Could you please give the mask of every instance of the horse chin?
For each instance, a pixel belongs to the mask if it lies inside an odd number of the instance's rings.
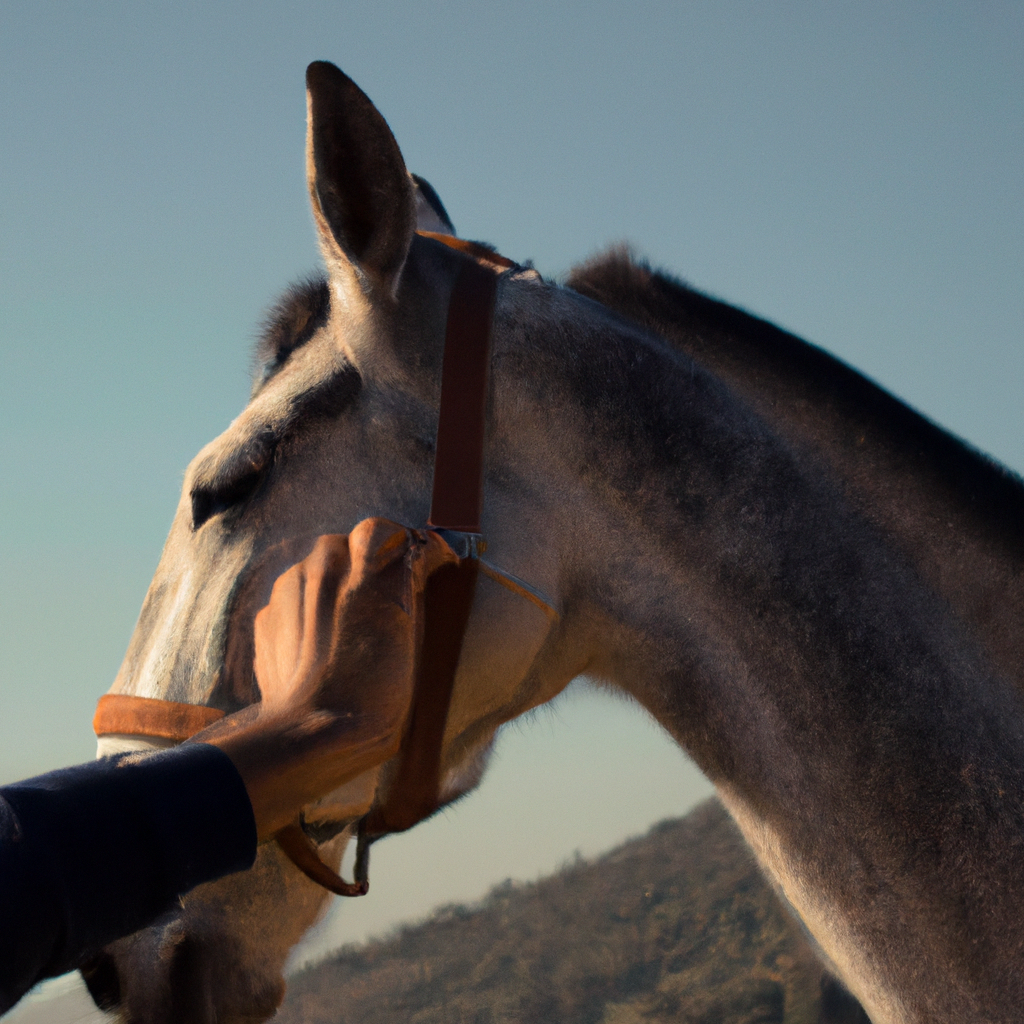
[[[273,843],[262,845],[253,868],[199,887],[181,900],[180,906],[158,923],[109,946],[83,969],[83,976],[99,1008],[117,1012],[123,1024],[256,1024],[273,1016],[285,995],[284,967],[291,948],[324,911],[329,894],[302,876]],[[349,836],[347,831],[319,848],[322,859],[337,868]]]

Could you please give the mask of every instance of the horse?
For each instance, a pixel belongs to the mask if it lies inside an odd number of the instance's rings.
[[[557,615],[482,576],[462,649],[440,752],[442,805],[477,785],[500,725],[550,700],[581,673],[635,698],[678,741],[711,780],[767,875],[795,910],[832,968],[877,1024],[1017,1021],[1024,1001],[1024,931],[1017,908],[1024,890],[1024,713],[1014,626],[1020,617],[1022,483],[820,351],[615,254],[578,269],[562,287],[519,265],[497,277],[487,418],[483,525],[490,564],[544,594]],[[260,698],[252,672],[251,622],[284,565],[278,553],[376,514],[418,527],[427,522],[446,319],[454,283],[473,256],[435,237],[452,226],[435,194],[410,176],[387,122],[355,84],[333,65],[318,61],[307,70],[307,176],[326,276],[290,288],[267,319],[252,397],[236,421],[192,460],[166,545],[112,692],[236,710]],[[273,845],[265,845],[253,870],[199,888],[156,925],[107,948],[83,972],[96,1000],[136,1024],[254,1021],[271,1016],[283,995],[286,953],[319,914],[325,898]],[[336,865],[359,817],[394,798],[402,778],[393,759],[307,810],[306,824],[324,859]],[[106,736],[100,753],[149,744],[136,736]]]

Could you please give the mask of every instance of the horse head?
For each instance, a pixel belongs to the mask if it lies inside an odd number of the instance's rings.
[[[370,514],[421,527],[427,518],[437,423],[442,352],[450,294],[467,255],[416,230],[451,231],[447,215],[430,187],[409,174],[386,121],[354,83],[331,64],[317,63],[308,68],[307,172],[312,209],[327,274],[291,288],[268,316],[259,350],[259,364],[250,403],[224,433],[201,450],[188,468],[174,522],[112,692],[235,710],[260,698],[252,670],[252,621],[289,558],[322,533],[345,533]],[[545,438],[526,415],[514,372],[495,371],[489,403],[484,523],[492,575],[481,574],[464,642],[441,751],[441,804],[450,802],[477,784],[499,725],[555,695],[586,664],[585,643],[566,643],[572,624],[495,582],[498,573],[511,573],[563,603],[560,530],[567,495],[544,462]],[[262,846],[253,870],[200,887],[155,926],[111,946],[83,972],[98,1003],[136,1022],[251,1021],[271,1016],[283,994],[282,968],[289,951],[322,910],[326,897],[272,846]],[[396,767],[387,763],[307,811],[306,822],[323,858],[337,865],[357,819],[387,798]],[[521,312],[548,288],[532,270],[513,267],[499,278],[494,340],[496,367],[523,328]],[[100,754],[153,743],[122,734],[101,738]]]

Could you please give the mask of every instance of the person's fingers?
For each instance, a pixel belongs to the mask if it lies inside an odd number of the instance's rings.
[[[449,545],[435,532],[427,530],[421,551],[420,560],[417,570],[422,576],[421,587],[432,573],[445,564],[455,565],[459,562],[458,557]]]
[[[393,602],[412,615],[413,610],[409,603],[413,595],[421,593],[426,580],[441,565],[459,561],[452,549],[433,531],[413,531],[385,520],[371,519],[360,523],[349,536],[352,561],[352,589],[361,593],[368,587],[370,592],[364,597],[367,609]]]
[[[211,727],[204,739],[224,749],[238,767],[250,795],[262,839],[293,820],[299,808],[378,767],[398,752],[413,702],[417,641],[424,588],[431,572],[459,560],[438,534],[412,531],[381,519],[360,523],[349,536],[329,535],[272,549],[267,564],[284,566],[302,550],[308,553],[281,573],[272,586],[269,602],[254,615],[253,660],[261,701]],[[252,586],[267,586],[254,572]]]
[[[326,535],[319,538],[308,555],[279,576],[272,589],[270,601],[256,616],[254,626],[255,659],[254,668],[264,704],[273,704],[300,696],[304,683],[312,682],[319,662],[323,662],[330,648],[339,593],[344,592],[351,566],[347,537],[340,535]]]
[[[319,537],[306,557],[285,571],[274,584],[269,603],[255,616],[255,671],[265,708],[290,701],[338,710],[348,701],[350,710],[374,711],[373,700],[384,719],[393,715],[392,703],[408,696],[414,655],[416,606],[428,575],[441,565],[458,561],[451,549],[434,533],[421,534],[380,518],[360,522],[349,535],[326,535]]]
[[[304,565],[299,562],[275,581],[270,602],[258,615],[255,623],[256,637],[256,674],[261,683],[264,699],[270,699],[297,670],[301,660],[305,623],[306,574]],[[273,638],[268,644],[267,638]]]

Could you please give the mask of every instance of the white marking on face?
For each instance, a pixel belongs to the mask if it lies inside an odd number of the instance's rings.
[[[97,759],[108,757],[124,753],[149,753],[177,746],[177,741],[160,737],[146,737],[129,734],[108,734],[97,738]]]
[[[149,647],[149,652],[135,681],[134,695],[158,699],[162,696],[159,687],[169,674],[171,666],[167,663],[179,646],[171,642],[178,632],[180,620],[192,606],[192,570],[187,570],[181,578],[172,603]]]

